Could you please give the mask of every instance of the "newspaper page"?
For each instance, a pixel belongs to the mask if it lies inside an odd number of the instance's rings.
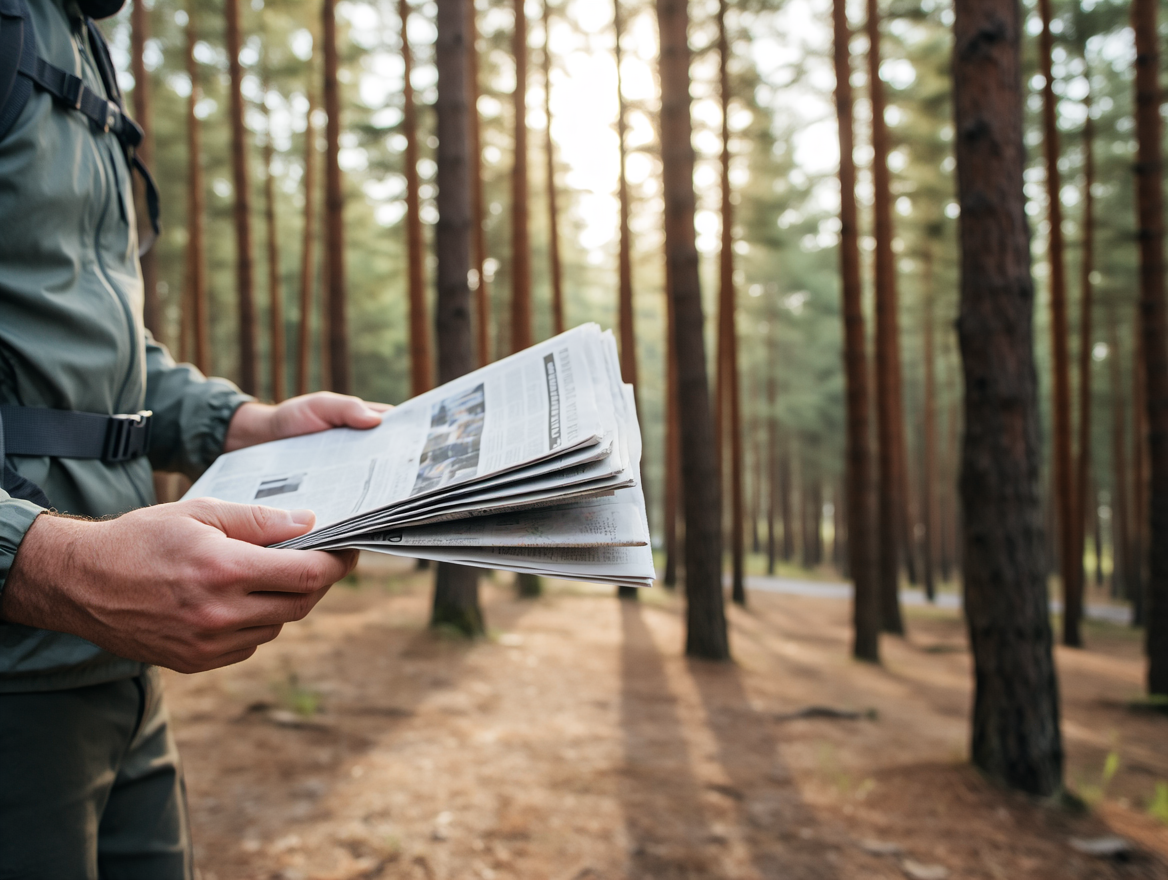
[[[501,474],[598,443],[616,434],[615,419],[599,407],[587,351],[601,334],[597,325],[584,325],[409,401],[387,413],[379,426],[367,431],[339,429],[272,442],[222,455],[188,492],[186,498],[211,497],[242,503],[260,503],[285,509],[308,508],[317,514],[317,531],[391,505],[435,495],[471,481]]]

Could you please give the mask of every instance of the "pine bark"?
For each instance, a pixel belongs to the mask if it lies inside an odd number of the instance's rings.
[[[665,569],[663,575],[663,584],[670,589],[677,585],[679,557],[683,551],[679,541],[678,521],[681,504],[681,470],[680,419],[678,411],[678,373],[675,343],[674,297],[672,291],[672,282],[667,260],[665,271],[666,351],[666,424],[665,449],[665,484],[663,508],[665,540]]]
[[[719,323],[717,373],[716,423],[720,442],[720,475],[729,471],[729,500],[731,512],[732,601],[740,605],[746,605],[744,581],[743,456],[736,326],[736,297],[734,279],[733,230],[734,217],[730,181],[730,143],[729,120],[730,85],[728,71],[729,47],[725,21],[727,2],[720,0],[718,10],[720,95],[721,103],[721,245],[719,266],[720,288],[718,319]]]
[[[327,260],[326,303],[330,385],[333,391],[344,394],[351,393],[352,384],[350,367],[346,279],[343,180],[339,163],[341,119],[338,73],[338,45],[335,14],[336,0],[323,0],[322,8],[323,30],[324,78],[323,97],[326,115],[325,210],[325,236]]]
[[[473,228],[472,245],[472,267],[476,272],[477,284],[474,290],[474,320],[477,363],[481,366],[491,362],[489,289],[485,273],[485,262],[487,258],[484,218],[484,200],[480,130],[480,118],[478,110],[479,89],[477,39],[477,18],[474,0],[466,0],[467,27],[468,121],[471,185],[471,207]]]
[[[880,585],[874,569],[873,538],[871,516],[867,359],[862,300],[855,179],[850,37],[845,0],[833,0],[833,45],[836,107],[840,147],[841,228],[840,245],[847,426],[846,465],[849,548],[849,565],[854,585],[853,620],[853,657],[879,663],[879,635],[881,627]],[[784,548],[786,557],[789,518],[784,514]]]
[[[778,514],[779,490],[780,477],[779,472],[778,424],[776,408],[777,398],[777,384],[774,372],[774,358],[772,353],[769,366],[767,380],[767,443],[766,460],[767,506],[766,510],[767,530],[767,575],[775,574],[778,546],[776,540],[776,518]]]
[[[792,512],[792,478],[788,445],[785,440],[780,455],[779,466],[780,507],[782,531],[782,558],[784,562],[790,562],[794,554],[794,522]]]
[[[936,594],[935,573],[935,546],[937,527],[934,483],[936,476],[936,404],[933,296],[933,257],[931,247],[924,256],[923,280],[923,371],[924,375],[923,434],[924,458],[921,477],[921,515],[924,529],[922,553],[924,590],[928,601],[933,602]]]
[[[432,370],[430,339],[430,326],[427,314],[425,291],[425,246],[420,209],[420,184],[417,166],[419,157],[416,109],[411,78],[413,62],[408,35],[408,23],[410,11],[408,0],[399,0],[399,15],[401,23],[402,54],[404,67],[403,94],[403,128],[406,140],[405,160],[408,285],[412,395],[417,396],[432,388]]]
[[[468,279],[471,233],[467,88],[467,0],[438,0],[436,55],[438,90],[436,105],[438,148],[437,153],[438,219],[435,231],[435,246],[437,261],[437,292],[436,325],[438,382],[447,383],[473,370],[470,294]],[[478,570],[439,562],[437,566],[431,626],[452,627],[469,636],[484,634],[484,622],[478,599]]]
[[[514,0],[513,53],[516,71],[516,84],[513,96],[514,112],[514,163],[512,175],[512,257],[511,274],[512,290],[511,313],[511,352],[518,352],[530,347],[534,342],[532,327],[530,245],[528,219],[528,174],[526,106],[528,49],[526,17],[523,0]]]
[[[1160,112],[1159,51],[1156,3],[1152,0],[1132,0],[1132,21],[1136,42],[1136,121],[1138,148],[1136,174],[1140,276],[1139,323],[1143,346],[1144,389],[1146,404],[1150,482],[1148,514],[1148,579],[1146,591],[1146,647],[1149,660],[1148,691],[1154,695],[1168,695],[1168,317],[1165,304],[1163,239],[1164,233],[1162,123]]]
[[[714,660],[728,660],[730,655],[721,584],[721,502],[717,463],[714,451],[715,429],[709,399],[701,294],[695,234],[694,150],[691,142],[689,18],[687,0],[655,0],[660,35],[661,133],[665,211],[665,235],[671,295],[674,307],[673,331],[678,378],[678,422],[686,426],[680,437],[681,471],[684,488],[687,613],[686,655]]]
[[[142,130],[144,139],[136,149],[137,155],[147,167],[152,167],[154,150],[154,133],[150,75],[145,66],[144,59],[145,44],[150,35],[150,11],[141,0],[134,0],[131,12],[131,70],[134,80],[133,99],[135,120]],[[143,315],[145,325],[157,341],[165,342],[162,308],[158,290],[158,272],[156,255],[152,247],[140,256],[144,292]],[[147,221],[139,224],[140,237],[150,236],[146,243],[153,243],[154,233]]]
[[[1098,505],[1091,499],[1091,438],[1092,418],[1091,369],[1093,342],[1093,293],[1092,286],[1094,231],[1094,199],[1092,188],[1094,182],[1093,123],[1090,113],[1090,94],[1085,101],[1086,117],[1082,141],[1084,176],[1082,192],[1083,210],[1080,222],[1083,233],[1080,273],[1079,386],[1079,438],[1076,465],[1074,514],[1074,537],[1070,560],[1075,570],[1081,598],[1085,578],[1083,571],[1085,531],[1089,514],[1094,520]]]
[[[555,170],[555,151],[552,134],[550,29],[550,16],[548,0],[544,0],[543,9],[544,42],[542,56],[544,83],[544,104],[546,125],[545,134],[545,153],[546,183],[549,217],[549,267],[551,283],[551,296],[553,332],[556,336],[566,330],[563,293],[562,270],[560,251],[556,177]]]
[[[636,391],[638,383],[631,258],[630,203],[626,173],[627,155],[627,124],[622,75],[622,44],[623,28],[621,0],[614,0],[614,33],[618,107],[617,124],[619,159],[618,185],[619,205],[618,307],[621,373],[624,381],[633,385]],[[630,600],[640,599],[637,588],[618,587],[618,597]],[[551,81],[545,77],[549,91]],[[547,147],[551,150],[550,134]],[[548,112],[550,132],[550,106]],[[549,168],[549,190],[551,185]],[[545,0],[545,17],[547,7]]]
[[[879,10],[877,0],[867,0],[868,71],[872,118],[875,261],[876,393],[878,449],[878,497],[877,540],[881,626],[885,633],[904,634],[904,628],[899,599],[899,551],[902,539],[901,528],[902,507],[906,502],[902,489],[900,444],[903,438],[897,422],[900,418],[900,390],[898,310],[893,248],[890,179],[887,161],[888,135],[884,118],[885,100],[879,72],[880,62]]]
[[[304,208],[301,259],[297,367],[296,389],[299,396],[308,393],[311,358],[311,320],[313,309],[313,294],[315,275],[314,249],[315,245],[316,183],[316,135],[312,119],[314,108],[313,92],[310,86],[306,91],[308,104],[306,119],[303,183],[304,189]]]
[[[233,179],[233,212],[236,252],[236,289],[238,312],[238,373],[240,389],[249,394],[258,393],[257,317],[255,301],[250,208],[251,198],[247,154],[247,134],[244,122],[244,106],[241,88],[243,73],[240,59],[241,43],[239,0],[224,0],[225,41],[228,58],[229,86],[229,111],[231,131],[231,155]]]
[[[959,232],[962,254],[959,335],[965,374],[965,434],[961,479],[963,518],[965,610],[974,663],[975,691],[970,749],[974,764],[993,779],[1035,795],[1050,795],[1062,788],[1063,754],[1043,555],[1043,524],[1039,490],[1040,439],[1032,319],[1034,296],[1023,188],[1024,163],[1020,9],[1015,0],[956,0],[954,64],[955,147],[960,211]]]
[[[269,311],[269,364],[271,399],[276,402],[286,399],[285,364],[286,355],[283,298],[280,264],[275,190],[272,166],[273,150],[269,123],[269,130],[264,143],[263,156],[265,171],[264,189]]]
[[[1069,646],[1081,646],[1082,584],[1082,556],[1075,558],[1077,531],[1076,494],[1072,464],[1071,394],[1069,380],[1068,326],[1060,177],[1058,162],[1060,154],[1059,137],[1056,120],[1057,104],[1053,89],[1052,61],[1051,0],[1039,0],[1039,9],[1043,24],[1040,40],[1040,68],[1044,78],[1043,103],[1044,151],[1047,177],[1049,237],[1048,244],[1051,313],[1054,437],[1054,496],[1060,568],[1064,592],[1063,643]]]
[[[196,114],[196,108],[201,96],[199,68],[193,51],[198,40],[195,21],[196,3],[190,2],[187,9],[188,15],[186,50],[186,67],[191,88],[188,100],[187,125],[188,169],[188,187],[187,296],[192,327],[189,334],[195,366],[206,375],[212,370],[206,283],[205,226],[205,195],[201,140],[201,122]]]
[[[1144,339],[1140,326],[1138,311],[1134,322],[1135,342],[1131,373],[1132,387],[1132,447],[1133,513],[1129,554],[1133,595],[1133,624],[1140,627],[1146,625],[1147,595],[1147,558],[1146,554],[1148,527],[1148,452],[1147,405],[1145,375]]]
[[[1119,335],[1115,313],[1113,308],[1110,312],[1109,343],[1109,365],[1112,425],[1112,459],[1113,465],[1112,528],[1111,532],[1113,565],[1112,574],[1113,585],[1118,587],[1119,594],[1132,602],[1134,620],[1138,597],[1133,590],[1130,566],[1130,496],[1128,491],[1130,475],[1127,464],[1126,409],[1119,342]]]

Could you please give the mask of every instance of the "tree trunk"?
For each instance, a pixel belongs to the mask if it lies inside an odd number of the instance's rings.
[[[689,18],[686,0],[655,0],[660,34],[661,134],[665,212],[665,235],[671,296],[673,300],[675,357],[677,363],[679,424],[686,425],[680,437],[681,469],[684,488],[687,610],[687,655],[715,660],[729,660],[730,652],[724,612],[721,578],[721,499],[714,445],[715,433],[709,397],[698,259],[695,238],[694,150],[691,142]]]
[[[767,382],[767,450],[766,455],[767,506],[766,510],[767,528],[767,575],[774,575],[778,550],[775,531],[780,479],[779,470],[778,425],[776,410],[777,386],[773,353],[772,347],[772,355],[769,360]]]
[[[1140,598],[1133,589],[1130,561],[1130,530],[1129,526],[1130,500],[1128,490],[1129,472],[1127,466],[1127,450],[1124,388],[1122,378],[1121,356],[1116,316],[1113,307],[1109,310],[1109,341],[1110,345],[1109,364],[1112,419],[1112,455],[1113,463],[1112,528],[1111,532],[1113,564],[1112,574],[1113,584],[1119,585],[1120,593],[1132,603],[1133,624],[1137,615],[1136,608]]]
[[[528,51],[526,18],[523,0],[514,0],[513,52],[516,68],[516,82],[514,94],[514,164],[512,176],[512,253],[511,352],[520,352],[534,343],[532,326],[530,248],[528,221],[528,182],[526,104]]]
[[[841,222],[840,247],[847,422],[846,463],[848,498],[849,565],[855,588],[853,607],[853,655],[859,659],[879,663],[879,638],[881,614],[879,583],[873,570],[871,519],[867,360],[860,274],[855,178],[850,36],[845,0],[833,0],[833,25],[835,93],[840,149]],[[784,551],[787,547],[787,518],[784,514]]]
[[[733,209],[730,186],[730,136],[728,120],[729,113],[730,87],[728,70],[729,48],[725,24],[726,0],[720,0],[718,14],[722,150],[721,155],[721,227],[719,321],[716,421],[719,438],[728,438],[729,444],[720,444],[719,475],[725,472],[724,462],[728,452],[730,480],[732,583],[732,599],[736,604],[746,605],[746,597],[744,584],[743,457],[740,404],[740,381],[738,369],[733,247]]]
[[[558,214],[556,192],[555,153],[552,135],[552,118],[550,94],[551,87],[550,16],[548,0],[544,0],[543,13],[544,43],[542,57],[544,80],[544,95],[546,127],[545,134],[546,183],[549,215],[549,253],[553,326],[553,333],[557,335],[566,331],[562,284],[562,272],[559,243]]]
[[[195,58],[194,48],[198,41],[195,19],[197,4],[192,0],[188,5],[186,56],[186,67],[191,86],[188,102],[187,124],[188,146],[188,192],[187,295],[192,326],[189,337],[192,341],[194,365],[206,375],[212,370],[206,284],[205,225],[205,197],[201,142],[201,123],[195,112],[197,104],[202,97],[198,63]]]
[[[1062,222],[1060,173],[1058,167],[1060,151],[1056,120],[1057,104],[1053,89],[1052,63],[1051,0],[1038,0],[1043,24],[1039,51],[1041,71],[1044,78],[1043,97],[1044,148],[1047,178],[1049,235],[1048,254],[1050,269],[1050,286],[1053,389],[1054,451],[1053,471],[1055,519],[1058,529],[1059,567],[1063,582],[1064,605],[1063,626],[1063,644],[1076,647],[1082,644],[1080,625],[1082,610],[1082,556],[1077,556],[1076,500],[1072,459],[1071,395],[1069,381],[1068,327]]]
[[[306,91],[308,103],[306,118],[303,183],[304,189],[304,220],[302,244],[300,282],[300,305],[297,371],[297,395],[308,394],[311,359],[311,317],[313,310],[313,292],[315,275],[314,256],[315,229],[316,163],[316,136],[312,119],[314,109],[313,92],[310,86]]]
[[[350,366],[347,314],[343,181],[339,164],[339,143],[341,126],[338,72],[338,53],[335,12],[336,0],[323,0],[324,106],[327,116],[326,132],[325,221],[327,264],[326,294],[330,384],[333,391],[344,394],[350,393],[352,386]]]
[[[779,463],[780,506],[782,530],[782,558],[784,562],[790,562],[794,555],[794,521],[792,511],[792,475],[790,461],[789,441],[784,441]]]
[[[240,389],[249,394],[258,394],[258,374],[257,327],[252,256],[249,176],[247,162],[247,148],[243,98],[241,88],[243,73],[239,56],[241,48],[239,0],[225,0],[225,38],[230,84],[229,91],[234,207],[234,220],[236,251],[236,276],[238,311],[238,374]]]
[[[897,423],[899,418],[899,358],[897,293],[892,238],[891,193],[887,161],[888,137],[884,115],[885,101],[879,72],[880,60],[879,14],[877,0],[867,0],[868,70],[872,117],[875,260],[875,342],[878,455],[878,493],[877,542],[881,627],[885,633],[904,634],[898,591],[899,573],[898,551],[901,545],[901,508],[905,503],[899,470],[901,459],[897,445],[902,439]]]
[[[1093,141],[1093,122],[1090,115],[1090,94],[1084,101],[1086,113],[1082,144],[1084,169],[1084,181],[1082,190],[1083,206],[1081,225],[1083,232],[1080,279],[1079,420],[1079,439],[1075,486],[1073,544],[1069,559],[1074,568],[1080,597],[1080,610],[1085,579],[1083,572],[1085,533],[1088,515],[1096,520],[1098,504],[1093,500],[1089,491],[1091,481],[1091,368],[1093,343],[1092,318],[1092,291],[1094,212],[1092,188],[1094,180]],[[1098,552],[1095,563],[1099,564]]]
[[[1132,467],[1133,489],[1133,509],[1131,543],[1129,553],[1133,593],[1136,599],[1133,605],[1133,623],[1137,626],[1144,626],[1146,622],[1147,598],[1147,558],[1144,551],[1147,546],[1148,507],[1147,486],[1148,433],[1146,429],[1147,417],[1147,407],[1145,375],[1144,339],[1139,326],[1138,312],[1135,323],[1135,350],[1132,365],[1133,401],[1132,408],[1133,463]]]
[[[670,589],[676,586],[679,557],[682,551],[679,546],[678,525],[679,510],[681,506],[681,469],[680,420],[678,410],[678,374],[674,324],[674,302],[668,262],[665,269],[666,319],[666,412],[664,516],[665,546],[665,569],[662,583]]]
[[[1148,516],[1148,579],[1146,593],[1146,642],[1149,661],[1148,684],[1149,694],[1168,695],[1168,317],[1165,310],[1163,234],[1164,230],[1161,131],[1157,10],[1154,0],[1132,0],[1132,21],[1136,42],[1136,120],[1138,147],[1136,170],[1140,277],[1139,322],[1143,345],[1143,361],[1149,449],[1150,481]]]
[[[965,374],[965,436],[961,479],[964,537],[965,609],[974,662],[975,689],[971,752],[974,764],[995,780],[1033,794],[1048,796],[1062,789],[1063,753],[1043,556],[1043,532],[1039,485],[1040,436],[1032,325],[1034,294],[1023,189],[1023,107],[1020,56],[1021,26],[1019,5],[1013,0],[955,0],[954,101],[962,263],[959,335]]]
[[[408,36],[408,22],[410,11],[408,0],[399,0],[399,15],[401,22],[402,55],[404,67],[403,80],[403,127],[406,139],[405,163],[407,219],[408,282],[412,395],[416,397],[432,387],[432,369],[430,343],[430,327],[427,314],[425,291],[425,245],[420,211],[417,120],[411,77],[413,62]]]
[[[934,482],[936,474],[936,406],[933,298],[933,256],[930,244],[926,243],[923,272],[924,289],[923,294],[923,369],[924,375],[923,432],[924,458],[921,477],[921,514],[924,530],[922,551],[924,589],[928,601],[934,602],[936,590],[934,567],[934,556],[936,532],[936,511],[934,495]]]
[[[133,99],[135,120],[142,129],[143,138],[136,150],[137,155],[148,168],[153,165],[154,139],[150,75],[144,64],[144,48],[150,34],[150,11],[141,0],[134,0],[131,12],[131,70],[134,80]],[[158,276],[156,254],[151,247],[140,258],[144,290],[143,315],[145,326],[159,342],[165,342],[163,322],[164,318],[158,292]],[[147,221],[144,226],[139,223],[140,237],[146,243],[153,242],[154,232]],[[145,239],[142,229],[149,238]]]
[[[489,292],[484,265],[487,257],[484,221],[484,202],[479,114],[478,109],[479,86],[477,40],[477,15],[473,0],[466,2],[467,22],[466,26],[468,89],[468,106],[471,189],[473,268],[478,282],[474,290],[476,346],[477,362],[481,366],[491,362]]]
[[[436,325],[438,382],[447,383],[473,370],[473,357],[468,276],[471,232],[467,89],[467,0],[438,0],[437,18],[436,65],[438,73],[438,94],[436,104],[438,144],[437,158],[438,218],[435,234],[437,269]],[[437,567],[431,626],[451,626],[471,637],[485,632],[478,597],[478,570],[440,562]]]
[[[270,124],[264,144],[263,156],[265,169],[265,179],[264,184],[268,274],[271,396],[274,403],[286,399],[285,367],[285,343],[283,298],[281,281],[274,180],[272,170],[273,151]]]

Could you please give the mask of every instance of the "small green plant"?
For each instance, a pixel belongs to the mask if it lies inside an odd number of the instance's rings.
[[[1148,811],[1149,815],[1163,823],[1168,825],[1168,782],[1161,781],[1156,783],[1154,794],[1149,804]]]
[[[1121,762],[1119,751],[1112,749],[1105,758],[1098,783],[1080,783],[1079,788],[1079,795],[1086,804],[1093,807],[1099,803],[1105,798],[1108,787],[1120,768]]]
[[[321,695],[316,691],[300,683],[298,676],[295,672],[289,672],[285,681],[275,684],[274,689],[281,705],[286,709],[306,718],[311,717],[321,709]]]

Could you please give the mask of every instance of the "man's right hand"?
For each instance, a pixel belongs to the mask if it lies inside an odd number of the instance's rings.
[[[357,552],[332,553],[266,548],[272,544],[307,533],[315,522],[313,513],[198,499],[136,510],[111,520],[89,521],[50,515],[39,516],[24,537],[0,597],[0,618],[12,623],[77,635],[119,656],[191,673],[236,663],[252,655],[259,644],[275,639],[284,623],[304,618],[332,584],[344,577],[356,564]]]

